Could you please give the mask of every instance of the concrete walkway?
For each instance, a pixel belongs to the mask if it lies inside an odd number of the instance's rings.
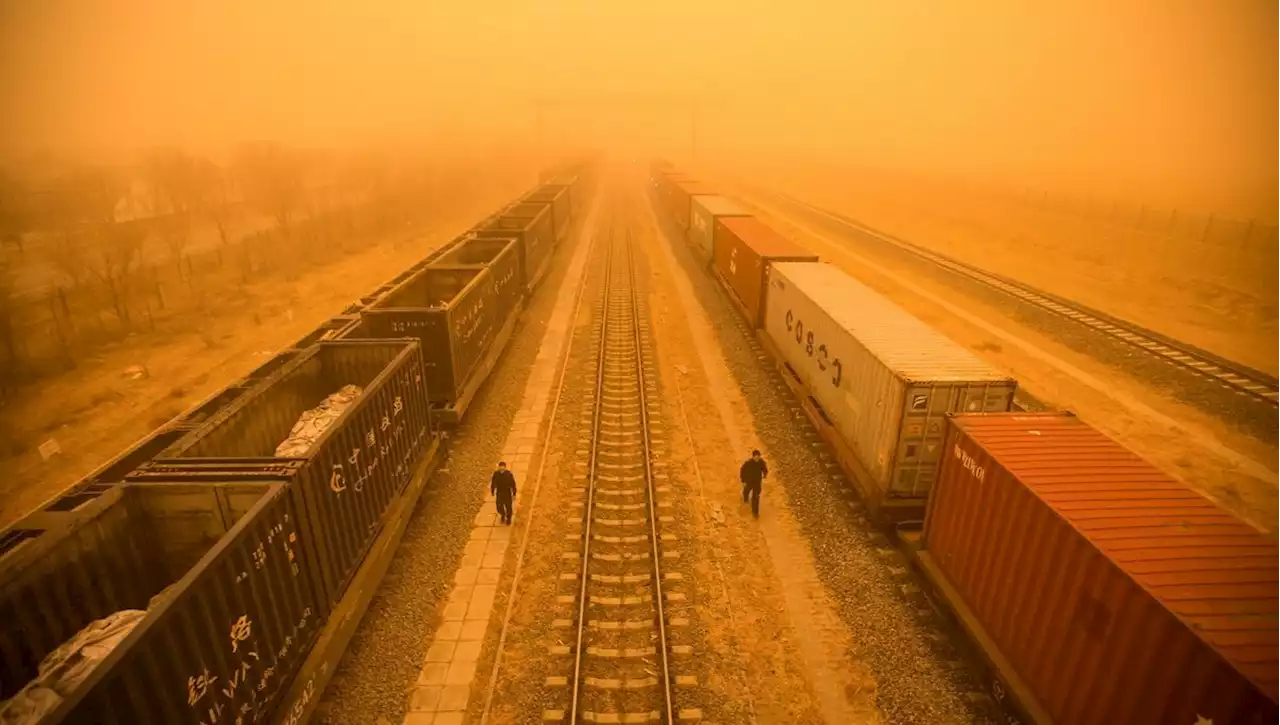
[[[500,524],[493,495],[488,494],[476,519],[443,616],[444,621],[436,633],[410,697],[404,725],[459,725],[463,723],[482,645],[492,615],[497,586],[513,528]],[[519,408],[502,449],[502,458],[515,475],[519,492],[514,506],[517,518],[521,509],[520,501],[529,493],[533,458],[573,323],[574,304],[589,254],[599,203],[598,196],[588,215],[576,250],[552,311]]]

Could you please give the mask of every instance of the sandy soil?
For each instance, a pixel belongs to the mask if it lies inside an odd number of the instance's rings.
[[[1277,351],[1277,248],[1269,244],[1242,245],[1215,240],[1169,239],[1096,219],[1086,219],[988,194],[950,187],[916,185],[891,179],[787,170],[762,176],[759,181],[825,209],[850,216],[870,226],[975,265],[1099,309],[1274,375],[1280,367]]]
[[[50,499],[165,421],[254,369],[281,346],[289,344],[341,310],[345,304],[381,284],[475,222],[517,190],[504,188],[459,207],[448,218],[377,242],[340,263],[316,269],[292,282],[263,282],[228,291],[209,316],[190,315],[189,332],[172,336],[136,334],[82,362],[74,371],[39,382],[19,392],[0,418],[0,434],[11,438],[21,452],[0,459],[0,526],[5,526]],[[62,452],[44,462],[36,447],[48,440],[55,440]],[[150,376],[137,381],[125,374],[127,368],[144,365]]]
[[[845,242],[822,233],[764,200],[749,197],[738,190],[744,202],[754,207],[762,218],[881,292],[918,317],[985,358],[1012,372],[1027,391],[1051,406],[1068,409],[1239,516],[1271,532],[1277,531],[1276,449],[1239,432],[1212,417],[1172,399],[1135,378],[1131,378],[1012,319],[1007,312],[961,294],[943,282],[926,276],[905,274],[896,261],[870,256]]]

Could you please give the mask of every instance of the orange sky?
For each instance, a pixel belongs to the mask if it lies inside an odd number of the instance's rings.
[[[443,129],[529,134],[533,121],[526,100],[537,95],[634,97],[673,94],[701,100],[703,150],[769,149],[1053,186],[1145,194],[1274,216],[1276,204],[1277,14],[1275,2],[1235,0],[1057,0],[898,0],[894,2],[718,0],[493,0],[487,2],[236,0],[0,0],[0,142],[9,149],[126,147],[164,142],[210,147],[244,138],[274,138],[308,144],[419,140]],[[632,107],[611,112],[607,125],[613,137],[681,146],[688,136],[682,112]],[[548,135],[578,137],[591,120],[584,111],[548,113]]]

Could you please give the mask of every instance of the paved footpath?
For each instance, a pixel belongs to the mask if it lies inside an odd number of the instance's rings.
[[[486,494],[454,581],[441,626],[436,632],[411,695],[403,725],[459,725],[463,723],[482,645],[492,614],[499,577],[513,528],[499,523],[493,495]],[[572,318],[580,281],[588,258],[599,205],[598,197],[584,224],[582,234],[557,297],[517,413],[503,447],[502,456],[517,479],[519,491],[515,505],[517,516],[532,483],[529,476],[539,435],[557,379],[557,375],[573,323]]]

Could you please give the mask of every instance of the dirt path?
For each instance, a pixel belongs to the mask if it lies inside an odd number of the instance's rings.
[[[943,333],[1014,374],[1029,392],[1048,404],[1070,410],[1241,517],[1270,532],[1277,529],[1276,449],[1238,432],[1220,422],[1090,358],[1086,353],[1074,351],[1011,318],[1008,313],[956,292],[942,282],[923,276],[908,276],[891,261],[855,252],[849,245],[813,228],[765,200],[743,196],[767,221],[879,291]]]
[[[1170,221],[1191,221],[1187,211],[1150,219],[1149,231],[1099,218],[1084,218],[1004,197],[940,184],[931,186],[870,175],[836,174],[790,169],[763,179],[801,199],[978,266],[1105,311],[1269,373],[1277,374],[1277,248],[1262,232],[1242,241],[1244,226],[1236,221],[1233,235],[1161,233]],[[1233,224],[1219,219],[1218,232]]]
[[[40,382],[20,392],[1,415],[0,434],[10,436],[20,452],[0,458],[0,528],[41,505],[164,422],[252,370],[278,349],[309,332],[352,300],[376,287],[466,228],[516,192],[512,189],[499,189],[458,209],[446,219],[374,244],[339,263],[314,270],[293,282],[261,282],[227,292],[213,317],[201,319],[192,314],[187,332],[175,336],[135,335],[89,359],[70,372]],[[55,440],[62,451],[45,462],[36,447],[48,440]],[[143,366],[150,376],[136,381],[124,371],[133,366]]]

